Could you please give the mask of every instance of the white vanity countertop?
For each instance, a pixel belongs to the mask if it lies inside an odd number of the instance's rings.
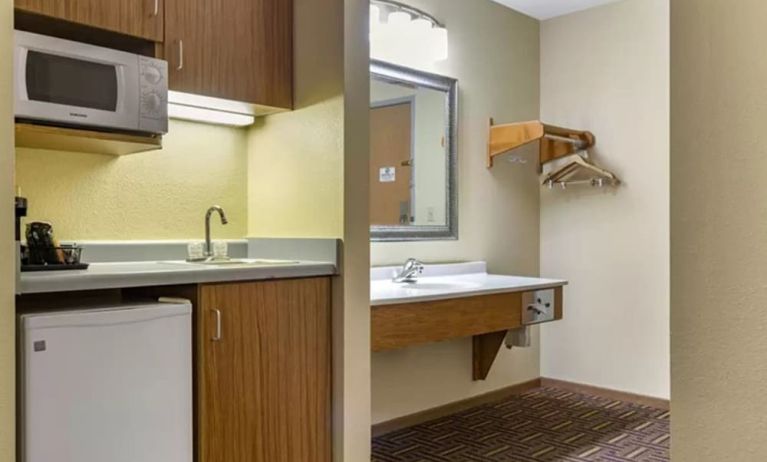
[[[440,300],[499,293],[516,292],[551,288],[567,285],[567,281],[561,280],[487,274],[486,262],[472,262],[440,265],[426,265],[424,272],[414,284],[392,282],[393,274],[400,268],[392,267],[372,268],[371,273],[371,306],[378,306]]]
[[[182,261],[150,261],[146,262],[93,263],[87,270],[38,272],[22,273],[20,277],[20,294],[61,292],[154,286],[259,280],[328,276],[336,274],[335,264],[331,262],[303,261],[288,264],[260,265],[256,266],[236,265],[217,267],[189,264]]]

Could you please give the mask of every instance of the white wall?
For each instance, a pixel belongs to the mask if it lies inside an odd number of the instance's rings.
[[[541,271],[544,275],[565,278],[571,282],[565,293],[565,320],[541,328],[542,376],[656,397],[669,398],[669,104],[669,0],[628,0],[541,23],[541,118],[548,123],[593,131],[597,139],[595,162],[614,171],[625,183],[615,191],[586,188],[541,192]]]
[[[459,195],[459,237],[458,241],[372,244],[372,264],[402,263],[410,256],[429,262],[482,259],[487,260],[491,271],[523,275],[538,275],[539,249],[539,188],[532,150],[527,150],[528,165],[501,162],[492,170],[486,169],[488,119],[493,116],[499,123],[537,119],[539,109],[539,22],[488,0],[408,0],[409,4],[427,11],[446,23],[449,33],[449,60],[423,69],[457,78],[459,90],[458,171]],[[538,338],[531,349],[502,350],[486,382],[472,382],[471,377],[471,339],[465,339],[373,355],[372,363],[373,422],[381,422],[537,378],[539,374]]]
[[[369,183],[368,179],[369,157],[359,153],[367,153],[369,145],[369,48],[367,39],[369,4],[367,0],[344,0],[344,58],[343,183],[343,256],[341,262],[342,277],[334,281],[333,341],[334,355],[333,400],[334,440],[334,462],[362,462],[370,459],[371,437],[370,334],[369,285]],[[310,0],[302,0],[311,4],[317,3]]]

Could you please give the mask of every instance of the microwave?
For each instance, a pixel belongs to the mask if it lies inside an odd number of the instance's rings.
[[[14,67],[15,107],[15,119],[37,123],[99,130],[129,132],[156,135],[168,133],[168,69],[166,61],[112,49],[16,30],[15,35]]]

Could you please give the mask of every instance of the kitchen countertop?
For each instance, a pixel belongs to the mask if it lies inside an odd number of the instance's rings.
[[[485,261],[465,263],[438,265],[426,265],[425,270],[416,283],[395,283],[391,281],[392,274],[399,268],[394,267],[374,268],[371,272],[371,306],[381,306],[408,303],[414,303],[484,295],[502,293],[529,291],[559,287],[569,284],[564,280],[488,274]]]
[[[93,290],[140,287],[225,282],[328,276],[336,274],[335,264],[331,262],[313,261],[303,261],[287,264],[264,264],[256,266],[238,265],[219,267],[190,264],[180,261],[151,261],[145,262],[92,263],[87,270],[38,272],[22,273],[20,277],[20,294],[27,294]]]

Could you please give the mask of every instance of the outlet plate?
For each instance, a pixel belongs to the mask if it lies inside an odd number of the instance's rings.
[[[555,289],[546,289],[533,292],[526,292],[523,297],[523,304],[522,323],[525,325],[530,325],[548,322],[555,320]]]

